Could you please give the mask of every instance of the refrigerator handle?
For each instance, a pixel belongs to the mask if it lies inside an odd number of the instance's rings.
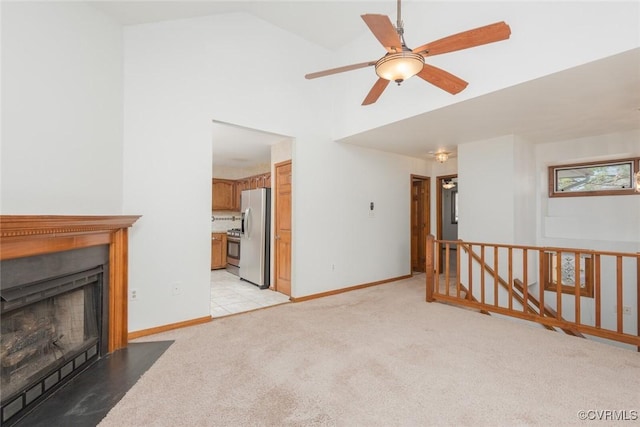
[[[246,235],[247,238],[250,238],[250,208],[247,208],[243,214],[242,212],[242,221],[241,225],[242,229],[241,232]]]

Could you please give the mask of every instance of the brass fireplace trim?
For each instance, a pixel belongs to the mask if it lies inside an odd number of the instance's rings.
[[[67,216],[33,215],[0,215],[0,260],[18,258],[106,244],[109,245],[109,334],[108,351],[109,353],[127,346],[128,324],[128,229],[141,217],[132,215],[124,216]]]

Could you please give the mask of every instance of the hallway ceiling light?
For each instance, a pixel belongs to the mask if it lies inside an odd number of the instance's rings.
[[[435,158],[438,162],[443,163],[448,160],[449,156],[449,153],[445,152],[435,153]]]
[[[451,157],[455,155],[454,153],[446,151],[440,150],[436,152],[430,152],[427,154],[431,155],[434,159],[440,163],[444,163],[445,162]]]

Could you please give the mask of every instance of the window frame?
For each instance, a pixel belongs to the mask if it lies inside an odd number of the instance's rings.
[[[592,255],[573,251],[560,252],[556,251],[548,251],[544,253],[543,264],[543,285],[545,291],[557,292],[558,273],[562,276],[562,262],[558,263],[558,255],[561,257],[573,257],[574,261],[570,261],[575,263],[575,256],[579,257],[580,272],[577,275],[579,289],[578,293],[582,297],[594,298],[594,264]],[[560,290],[561,293],[575,295],[575,291],[576,283],[571,284],[563,282],[561,277]],[[575,267],[573,270],[574,282],[576,278]],[[581,281],[581,272],[584,276],[584,281]]]
[[[587,162],[575,163],[569,164],[553,165],[548,167],[548,194],[550,198],[563,197],[605,196],[614,195],[640,195],[634,188],[634,176],[640,169],[640,157],[633,157],[631,158],[626,158]],[[556,191],[557,185],[557,170],[576,169],[587,167],[596,167],[601,165],[616,164],[631,163],[631,185],[629,189],[609,190],[594,190],[584,191],[562,192]]]

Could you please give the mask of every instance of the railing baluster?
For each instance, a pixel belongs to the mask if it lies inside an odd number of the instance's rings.
[[[483,268],[480,269],[481,275],[481,303],[485,305],[485,272]],[[485,246],[483,243],[481,246],[480,244],[481,252],[481,266],[482,266],[486,265],[485,258]]]
[[[435,245],[434,246],[434,256],[435,254],[434,267],[435,272],[434,275],[434,294],[440,294],[440,275],[441,273],[440,268],[442,256],[441,251],[441,244],[439,241],[437,242],[434,241]]]
[[[562,252],[558,251],[556,254],[556,271],[555,269],[556,277],[556,317],[559,321],[562,317],[562,294],[561,290],[562,284],[562,270],[561,266],[562,262]]]
[[[617,255],[616,260],[616,281],[617,303],[617,330],[620,334],[623,332],[623,303],[622,280],[622,257]]]
[[[498,250],[498,246],[494,246],[494,304],[496,307],[499,306],[498,289],[499,280],[498,277],[498,258],[499,254]]]
[[[468,256],[468,299],[472,301],[473,289],[473,284],[472,263],[473,245],[469,245]]]
[[[513,251],[512,247],[508,247],[508,284],[509,282],[508,291],[508,296],[509,300],[508,303],[509,310],[513,310],[513,265],[512,261]]]
[[[539,313],[544,313],[544,295],[546,276],[548,274],[547,257],[543,248],[539,250],[539,279],[538,283],[539,289]]]
[[[595,327],[600,329],[601,325],[601,260],[599,254],[594,254],[594,269],[595,281],[594,285],[595,299]]]
[[[450,247],[449,243],[445,243],[445,262],[443,266],[445,278],[445,292],[448,297],[450,294],[450,280],[449,276],[450,256]]]
[[[575,276],[574,277],[574,295],[575,303],[574,301],[575,311],[575,322],[579,325],[581,322],[581,315],[580,311],[581,307],[581,299],[580,295],[581,291],[580,272],[580,252],[575,252],[574,265]],[[586,286],[586,274],[585,276],[585,288]],[[585,272],[587,270],[585,265]]]
[[[523,250],[523,296],[525,301],[525,305],[523,307],[523,312],[527,312],[528,300],[528,251],[525,247]],[[540,314],[542,315],[542,311]]]
[[[460,298],[461,293],[460,280],[461,280],[459,272],[461,255],[460,254],[459,245],[456,245],[456,287],[457,297]]]

